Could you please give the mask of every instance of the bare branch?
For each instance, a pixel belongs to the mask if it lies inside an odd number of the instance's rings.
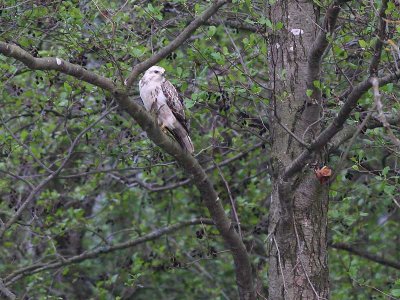
[[[218,9],[230,1],[226,0],[217,0],[207,9],[199,16],[192,21],[178,36],[165,47],[155,54],[148,59],[134,66],[133,70],[129,76],[126,81],[127,90],[131,89],[139,74],[143,72],[160,61],[171,53],[183,44],[192,34],[196,30],[218,11]]]
[[[8,171],[2,170],[0,168],[0,173],[3,173],[12,177],[23,182],[28,185],[29,188],[32,189],[34,188],[34,185],[22,177],[18,175]]]
[[[308,60],[308,73],[307,84],[309,89],[313,90],[313,98],[319,99],[320,91],[315,87],[313,83],[315,80],[319,80],[320,75],[321,63],[323,55],[325,51],[328,46],[327,34],[332,34],[334,31],[336,23],[339,13],[341,9],[340,5],[347,1],[335,0],[327,10],[325,16],[322,29],[319,33],[313,44],[309,53]]]
[[[280,252],[278,244],[276,241],[275,236],[273,236],[272,239],[274,242],[275,246],[277,250],[278,258],[278,262],[280,270],[281,276],[282,276],[284,291],[284,295],[288,293],[286,285],[286,281],[285,279],[282,265]]]
[[[98,258],[98,256],[120,250],[137,246],[146,242],[155,240],[164,235],[169,234],[188,226],[200,224],[214,225],[213,221],[209,219],[200,218],[182,222],[173,225],[157,229],[147,234],[130,241],[113,245],[109,245],[93,250],[84,252],[78,255],[63,259],[64,260],[56,260],[46,263],[41,263],[18,270],[7,276],[4,280],[6,285],[8,286],[20,279],[29,275],[73,264],[79,263],[85,260]]]
[[[399,298],[392,296],[373,286],[369,285],[368,284],[357,281],[355,278],[351,277],[351,280],[355,282],[361,287],[365,286],[383,295],[387,299],[389,299],[398,300]]]
[[[355,87],[348,96],[346,101],[340,110],[338,114],[327,128],[321,132],[317,138],[311,143],[309,148],[304,150],[286,169],[282,177],[283,180],[285,181],[299,171],[305,166],[307,160],[313,152],[322,148],[330,141],[332,137],[342,129],[344,124],[354,108],[357,104],[358,100],[372,87],[372,83],[370,79],[366,79]],[[391,82],[399,81],[400,77],[400,71],[397,72],[378,79],[379,86],[383,86]]]
[[[297,229],[296,222],[294,217],[293,215],[293,220],[294,220],[293,224],[295,232],[297,244],[298,251],[297,256],[298,261],[299,261],[305,275],[309,284],[313,291],[315,295],[317,300],[321,299],[325,299],[326,298],[321,298],[315,288],[311,281],[306,269],[303,263],[301,253],[303,250],[304,245],[300,242],[300,240]]]
[[[8,299],[12,300],[16,299],[16,298],[13,292],[12,292],[4,285],[3,281],[4,280],[0,278],[0,296],[2,296],[2,295],[6,297],[6,299]]]
[[[309,148],[309,145],[300,138],[289,129],[286,125],[282,123],[278,117],[276,115],[277,119],[277,123],[289,134],[301,145],[305,148]],[[303,136],[304,138],[304,135]]]
[[[92,72],[88,71],[84,68],[78,65],[73,64],[66,61],[57,57],[36,58],[29,53],[18,46],[0,41],[0,53],[8,57],[12,57],[25,64],[29,68],[35,70],[52,70],[59,71],[99,87],[112,92],[116,90],[115,84],[109,79],[96,74]]]
[[[388,0],[383,0],[382,2],[381,9],[380,9],[378,17],[379,17],[379,22],[377,30],[377,34],[378,38],[375,47],[369,70],[371,76],[376,76],[378,72],[378,68],[380,60],[384,42],[386,35],[386,24],[385,20],[386,14],[385,12],[388,6]]]
[[[350,152],[351,148],[359,134],[360,134],[369,120],[372,114],[372,113],[376,106],[373,107],[373,108],[359,125],[353,135],[345,151],[342,155],[339,161],[336,165],[334,175],[333,173],[329,182],[333,182],[336,178],[336,177],[340,172],[343,166],[344,162],[347,158]]]
[[[226,188],[227,192],[229,196],[230,202],[232,209],[233,216],[237,226],[239,235],[242,239],[243,238],[240,221],[236,210],[236,202],[232,195],[231,190],[228,183],[225,178],[223,174],[221,169],[219,168],[217,164],[215,164],[215,165],[224,184]]]
[[[400,141],[395,135],[391,129],[390,125],[385,116],[383,110],[383,105],[381,101],[381,95],[379,91],[379,83],[377,77],[372,77],[371,80],[373,88],[373,93],[375,101],[375,105],[377,109],[378,113],[378,117],[377,117],[379,120],[383,125],[388,134],[388,136],[394,145],[396,145],[400,151]]]
[[[242,22],[235,20],[229,20],[221,19],[217,20],[215,19],[211,19],[207,21],[206,20],[205,25],[211,25],[216,26],[223,25],[235,29],[248,31],[256,33],[264,33],[265,35],[265,30],[264,26],[257,25],[253,25],[248,23]]]
[[[329,247],[333,248],[346,251],[355,254],[359,256],[383,265],[387,266],[400,270],[400,263],[395,261],[388,260],[382,257],[368,252],[344,243],[331,243]]]
[[[0,296],[2,296],[2,295],[6,297],[6,299],[8,299],[12,300],[16,299],[16,298],[15,294],[10,291],[4,284],[2,279],[0,277]]]
[[[341,132],[340,134],[337,134],[329,149],[329,153],[334,151],[341,145],[347,141],[353,136],[357,129],[353,126],[347,125]],[[392,115],[386,116],[385,117],[386,119],[390,125],[396,125],[400,123],[400,113]],[[372,119],[365,125],[364,129],[372,129],[384,126],[382,124],[382,123],[374,119]]]

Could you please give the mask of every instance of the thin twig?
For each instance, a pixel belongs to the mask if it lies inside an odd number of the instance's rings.
[[[378,113],[378,117],[377,115],[378,120],[382,123],[388,134],[388,136],[392,142],[399,150],[400,152],[400,140],[396,137],[391,128],[384,114],[383,109],[383,105],[381,101],[381,95],[379,91],[379,83],[378,78],[374,77],[370,79],[372,84],[373,89],[373,93],[375,101],[375,105],[377,109]]]
[[[371,111],[369,111],[367,115],[362,122],[357,128],[357,129],[354,133],[345,151],[341,156],[341,157],[335,168],[335,172],[331,177],[330,181],[332,182],[340,172],[343,166],[344,162],[344,160],[348,158],[347,157],[356,139],[363,129],[364,129],[372,114],[375,109],[376,105],[374,105]]]
[[[214,164],[217,169],[222,180],[223,181],[228,193],[231,204],[233,215],[236,223],[238,227],[239,236],[242,238],[243,238],[241,229],[240,222],[236,209],[236,204],[231,192],[229,185],[224,176],[221,169],[220,168],[215,162]]]
[[[3,170],[0,169],[0,172],[8,175],[14,178],[22,181],[28,185],[30,189],[33,189],[34,187],[34,185],[22,177],[11,172]]]
[[[322,299],[327,300],[326,298],[320,297],[314,286],[311,281],[305,268],[301,258],[301,254],[299,253],[298,255],[298,259],[305,275],[307,279],[307,280],[311,287],[317,299]],[[296,222],[294,221],[293,224],[296,236],[298,247],[300,247],[300,240],[297,229]],[[293,215],[293,220],[296,220],[295,219]]]
[[[277,123],[288,133],[299,143],[304,147],[307,149],[311,146],[295,135],[286,125],[281,122],[277,116],[276,115],[277,119]]]
[[[288,294],[287,287],[286,288],[286,283],[283,270],[281,259],[280,252],[278,245],[276,241],[275,236],[272,237],[272,238],[274,242],[276,249],[277,249],[278,261],[279,266],[283,281],[284,292],[287,294]]]

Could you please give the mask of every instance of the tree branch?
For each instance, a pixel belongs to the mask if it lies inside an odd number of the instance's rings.
[[[378,112],[378,117],[377,115],[378,120],[382,123],[384,128],[385,128],[389,138],[396,147],[400,150],[400,141],[395,135],[391,129],[389,122],[387,120],[383,111],[383,105],[381,99],[381,95],[379,91],[378,79],[376,77],[372,77],[371,80],[373,88],[373,93],[376,107]]]
[[[201,195],[204,202],[215,224],[226,244],[231,251],[235,265],[235,269],[239,291],[240,299],[255,299],[255,293],[253,285],[251,266],[247,251],[243,243],[225,212],[219,197],[214,188],[212,183],[199,163],[191,154],[181,148],[178,143],[171,139],[161,131],[156,121],[150,113],[146,111],[144,107],[130,100],[128,96],[121,94],[114,94],[121,108],[131,115],[146,132],[149,138],[157,145],[174,158],[190,177],[191,175],[194,182]]]
[[[304,150],[290,165],[286,167],[285,171],[282,178],[285,182],[296,173],[302,169],[313,152],[322,148],[330,141],[332,137],[342,129],[344,124],[360,98],[372,87],[372,81],[368,78],[356,86],[348,96],[346,101],[333,121],[326,129],[322,131],[316,139],[311,143],[309,148]],[[398,81],[400,78],[400,71],[397,72],[378,79],[378,85],[383,86],[391,82]]]
[[[104,89],[112,92],[116,90],[115,84],[109,79],[86,70],[86,69],[78,65],[73,64],[66,61],[57,57],[36,58],[29,53],[18,46],[0,41],[0,53],[8,57],[11,57],[25,64],[29,68],[35,70],[55,70],[72,76],[76,78],[84,81]]]
[[[335,139],[333,141],[330,145],[329,150],[330,153],[335,151],[338,147],[347,141],[353,136],[357,129],[353,126],[351,125],[347,125],[341,132],[341,133],[336,135]],[[400,111],[398,114],[386,116],[387,122],[391,125],[396,125],[400,123]],[[372,119],[367,123],[364,129],[372,129],[380,127],[384,127],[382,123],[374,119]]]
[[[330,247],[336,249],[347,251],[347,252],[355,254],[359,256],[383,265],[391,267],[400,270],[400,263],[395,261],[388,260],[380,256],[367,252],[367,251],[355,248],[347,244],[343,243],[330,243]]]
[[[206,25],[211,25],[215,26],[224,25],[228,27],[240,30],[243,30],[256,33],[264,33],[266,32],[264,26],[258,25],[254,25],[236,20],[217,20],[211,19],[205,22]]]
[[[133,84],[137,79],[138,76],[143,72],[160,61],[183,44],[192,34],[196,30],[218,11],[218,9],[230,1],[228,0],[217,0],[207,9],[199,16],[192,21],[178,36],[165,47],[155,54],[146,60],[138,64],[133,68],[131,73],[127,79],[125,83],[128,91],[132,88]]]
[[[73,264],[79,263],[88,259],[94,259],[101,255],[128,248],[134,247],[149,241],[152,241],[164,235],[172,233],[180,229],[188,226],[201,224],[214,225],[213,221],[209,219],[200,218],[182,222],[173,225],[157,229],[147,234],[132,240],[122,243],[117,243],[119,244],[105,246],[94,250],[84,252],[80,254],[61,260],[56,260],[46,263],[41,263],[18,270],[7,276],[4,280],[5,284],[8,286],[20,279],[29,275]]]
[[[2,279],[0,277],[0,296],[2,296],[2,295],[6,297],[6,299],[8,299],[12,300],[16,299],[16,298],[15,294],[10,291],[4,284]]]
[[[320,72],[322,59],[324,53],[328,45],[327,34],[332,34],[334,31],[337,19],[341,9],[340,5],[347,1],[335,0],[327,10],[325,16],[323,23],[322,28],[319,33],[313,44],[309,53],[308,58],[307,84],[309,89],[313,90],[313,98],[319,99],[320,90],[315,87],[313,83],[315,80],[319,80],[320,76]]]
[[[386,35],[386,24],[385,20],[386,14],[385,12],[388,6],[388,0],[383,0],[382,2],[381,9],[380,9],[378,17],[379,17],[379,22],[377,30],[377,34],[378,38],[376,43],[375,46],[374,52],[369,69],[370,76],[377,76],[378,70],[378,68],[380,61],[382,51],[384,42]]]
[[[368,122],[371,116],[374,109],[375,109],[376,105],[373,108],[367,115],[361,123],[357,127],[346,149],[342,155],[341,156],[338,163],[336,163],[335,168],[335,170],[328,182],[328,183],[332,183],[336,179],[337,175],[341,172],[343,165],[349,154],[352,146],[360,133],[361,133],[365,126]]]

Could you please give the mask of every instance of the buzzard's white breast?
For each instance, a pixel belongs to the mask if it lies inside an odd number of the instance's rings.
[[[151,81],[147,81],[141,80],[139,84],[140,95],[143,101],[146,110],[150,111],[154,103],[156,102],[155,108],[157,109],[158,114],[158,118],[159,124],[170,129],[174,129],[176,125],[174,125],[177,120],[171,110],[167,105],[166,98],[162,90],[160,83],[155,83]]]

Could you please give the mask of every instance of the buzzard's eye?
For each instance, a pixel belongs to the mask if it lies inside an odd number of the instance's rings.
[[[160,72],[156,70],[153,72],[157,74]]]

